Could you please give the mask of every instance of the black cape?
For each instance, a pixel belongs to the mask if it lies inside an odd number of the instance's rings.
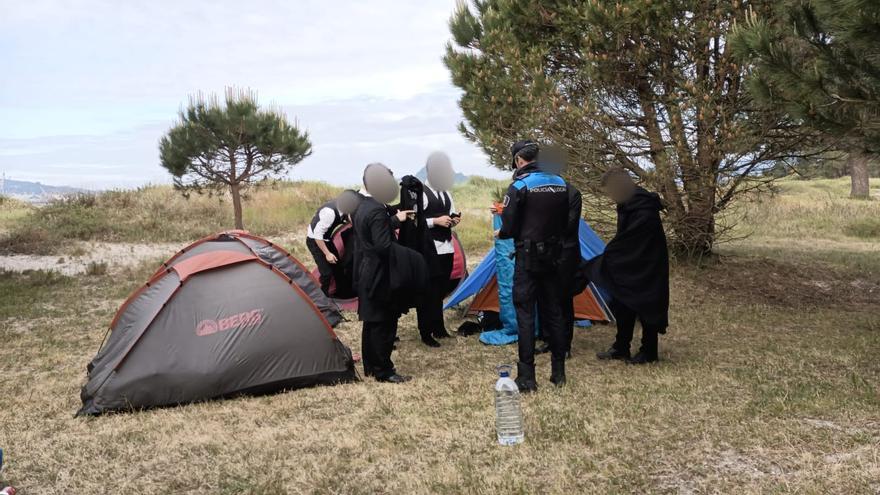
[[[616,235],[607,245],[602,255],[582,265],[583,278],[591,280],[611,293],[613,299],[635,311],[644,324],[666,327],[668,323],[669,293],[669,261],[667,243],[660,215],[663,206],[658,195],[639,187],[631,199],[617,206],[618,218]]]
[[[398,238],[398,242],[402,245],[419,252],[425,255],[428,245],[429,235],[426,224],[422,198],[423,196],[424,186],[418,178],[410,175],[402,177],[400,184],[400,203],[393,208],[397,211],[404,210],[414,211],[416,220],[404,222],[400,227]]]

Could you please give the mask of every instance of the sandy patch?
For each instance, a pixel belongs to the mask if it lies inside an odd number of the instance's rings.
[[[0,270],[21,272],[29,270],[47,270],[56,271],[65,275],[75,275],[84,273],[91,264],[106,264],[108,270],[137,266],[145,261],[166,259],[179,250],[181,246],[177,244],[104,243],[90,242],[74,244],[66,252],[70,254],[45,256],[35,255],[8,255],[0,256]]]

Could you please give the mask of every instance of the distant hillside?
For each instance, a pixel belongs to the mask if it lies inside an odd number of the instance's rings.
[[[42,184],[38,182],[34,182],[6,179],[0,179],[0,195],[11,197],[20,200],[32,203],[44,203],[56,198],[72,194],[90,192],[83,189],[66,186],[55,186]]]
[[[469,176],[465,175],[461,173],[456,173],[455,178],[455,182],[456,186],[465,182],[469,179]],[[423,182],[427,180],[427,171],[424,166],[416,175],[419,180]]]

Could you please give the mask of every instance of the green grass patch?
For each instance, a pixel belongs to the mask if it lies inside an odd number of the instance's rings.
[[[845,233],[850,236],[865,239],[875,239],[880,238],[880,217],[874,217],[870,218],[864,218],[850,222],[845,228]]]
[[[0,319],[15,317],[22,318],[34,317],[53,312],[53,295],[58,291],[74,287],[74,279],[50,270],[27,271],[23,273],[0,270]]]

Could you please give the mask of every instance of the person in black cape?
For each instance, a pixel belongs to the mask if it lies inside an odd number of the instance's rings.
[[[611,309],[617,321],[617,331],[616,340],[608,351],[598,353],[597,357],[603,360],[620,359],[636,365],[658,361],[658,334],[664,334],[668,325],[669,291],[669,262],[667,242],[660,215],[663,205],[659,196],[636,185],[627,171],[622,168],[612,168],[602,176],[602,188],[617,204],[617,233],[607,245],[602,255],[582,265],[583,278],[593,281],[610,292],[612,297]],[[636,320],[642,324],[641,350],[633,357],[629,354]]]
[[[358,316],[363,323],[362,336],[362,356],[365,375],[375,377],[379,382],[402,383],[409,381],[411,377],[398,374],[391,359],[398,322],[402,309],[394,297],[395,278],[400,278],[393,271],[395,246],[409,252],[394,241],[394,232],[411,212],[402,210],[391,216],[386,205],[397,196],[397,182],[388,168],[381,164],[375,163],[367,166],[364,172],[365,191],[353,217],[353,227],[356,235],[355,270],[354,278],[359,300]]]

